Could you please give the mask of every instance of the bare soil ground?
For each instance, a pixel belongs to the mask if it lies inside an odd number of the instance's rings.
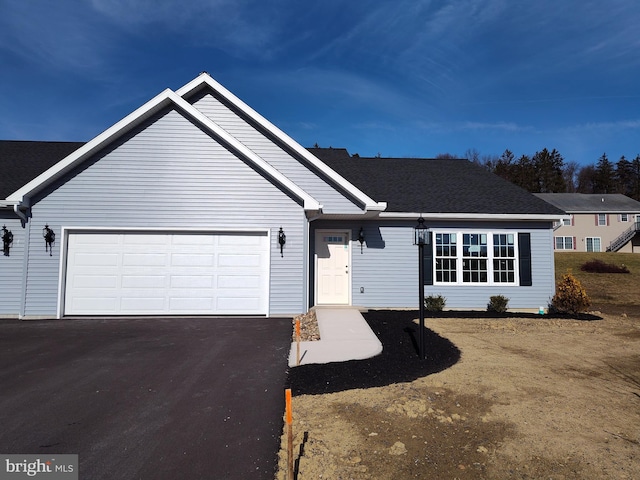
[[[529,316],[502,318],[427,318],[427,360],[420,362],[415,352],[415,312],[371,312],[365,316],[385,347],[382,355],[368,361],[296,367],[289,373],[293,396],[295,479],[556,479],[640,479],[640,317],[615,314],[592,316],[590,321]],[[277,480],[286,480],[286,435],[283,435]]]

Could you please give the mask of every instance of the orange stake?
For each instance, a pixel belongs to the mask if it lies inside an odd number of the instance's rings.
[[[292,414],[291,397],[291,389],[285,389],[286,407],[286,413],[287,435],[287,449],[288,471],[288,480],[294,480],[294,476],[293,445]]]

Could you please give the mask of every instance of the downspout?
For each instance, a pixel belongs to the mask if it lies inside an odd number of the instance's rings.
[[[14,204],[13,207],[14,212],[21,220],[23,228],[26,225],[27,221],[27,217],[25,213],[20,210],[19,205],[20,204]]]

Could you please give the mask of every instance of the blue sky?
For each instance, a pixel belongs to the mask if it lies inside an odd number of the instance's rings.
[[[614,162],[623,155],[632,160],[640,151],[640,3],[635,0],[439,0],[345,1],[253,0],[0,0],[0,139],[88,141],[164,89],[178,89],[204,70],[304,146],[343,147],[362,156],[432,157],[445,152],[462,157],[471,148],[483,155],[499,155],[508,148],[517,156],[556,148],[567,161],[593,165],[604,152]]]

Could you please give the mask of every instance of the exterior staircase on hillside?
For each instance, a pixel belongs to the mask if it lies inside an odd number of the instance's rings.
[[[640,230],[640,221],[636,221],[632,226],[611,242],[609,246],[606,251],[615,252],[619,250],[635,236]]]

